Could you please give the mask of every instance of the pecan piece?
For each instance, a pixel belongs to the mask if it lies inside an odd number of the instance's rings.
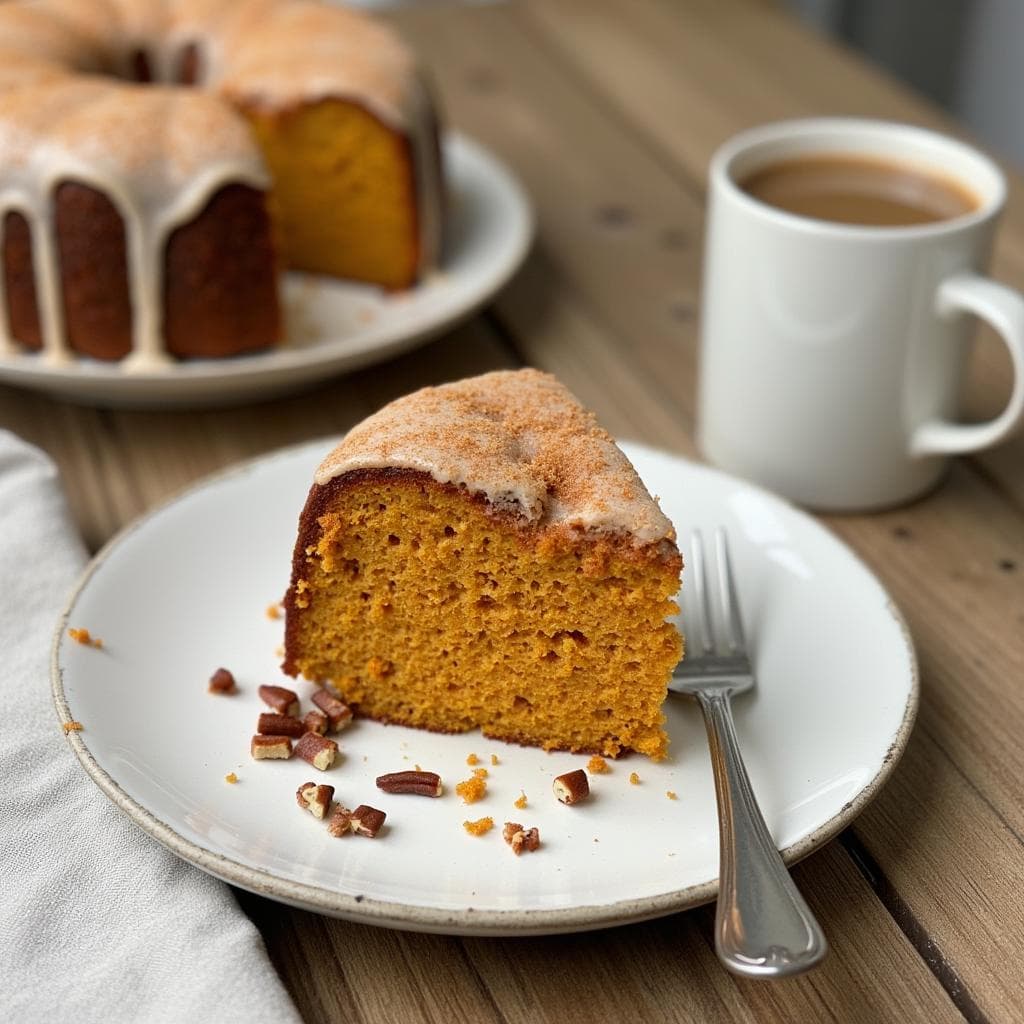
[[[299,715],[300,706],[297,694],[293,691],[284,687],[269,685],[261,685],[258,689],[259,697],[278,714],[295,717]]]
[[[333,765],[338,751],[337,743],[331,740],[308,731],[296,743],[294,752],[319,770],[325,770]]]
[[[336,804],[328,824],[328,829],[332,836],[339,837],[347,836],[352,830],[351,823],[352,811],[340,804]]]
[[[314,709],[307,712],[302,721],[305,727],[306,731],[318,734],[322,736],[326,734],[328,727],[328,718],[323,712]]]
[[[443,791],[442,781],[436,773],[427,771],[417,770],[390,773],[377,777],[376,782],[377,787],[388,794],[413,794],[434,797],[440,797]]]
[[[513,835],[510,845],[514,854],[518,856],[523,852],[534,852],[539,848],[540,844],[539,830],[534,827],[519,832]]]
[[[372,838],[376,837],[384,823],[386,818],[385,812],[366,805],[361,805],[351,812],[350,827],[355,833]]]
[[[317,818],[321,820],[325,818],[330,807],[334,792],[334,787],[329,785],[318,785],[311,781],[303,784],[297,789],[296,794],[297,803],[304,809],[308,810]]]
[[[208,685],[208,690],[210,693],[223,694],[230,694],[236,692],[236,682],[232,673],[228,670],[224,668],[218,668],[210,678]]]
[[[535,828],[524,829],[521,824],[512,822],[505,822],[502,833],[505,842],[511,846],[514,854],[518,856],[523,852],[532,852],[538,849],[540,845],[539,830]]]
[[[292,741],[288,736],[266,735],[253,735],[251,742],[251,756],[255,759],[289,759],[292,754]]]
[[[555,795],[560,802],[569,805],[574,804],[586,798],[590,792],[588,779],[585,770],[579,769],[559,776],[554,779],[552,788]]]
[[[260,713],[258,721],[257,732],[264,735],[270,735],[289,736],[295,738],[301,737],[306,731],[304,723],[295,717],[273,713]]]
[[[330,731],[338,731],[348,725],[354,715],[351,708],[324,687],[313,693],[312,700],[327,717]]]

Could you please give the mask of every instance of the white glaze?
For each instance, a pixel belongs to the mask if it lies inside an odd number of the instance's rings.
[[[425,472],[440,483],[452,484],[484,496],[491,505],[541,527],[562,527],[629,536],[637,546],[675,539],[674,529],[612,438],[555,377],[533,370],[496,372],[416,392],[396,400],[353,428],[316,471],[315,483],[322,486],[335,477],[353,470],[399,468]]]

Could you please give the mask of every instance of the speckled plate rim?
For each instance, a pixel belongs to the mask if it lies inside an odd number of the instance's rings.
[[[356,922],[411,931],[474,936],[525,936],[585,931],[640,922],[699,906],[717,897],[718,878],[648,897],[554,909],[522,910],[480,910],[470,907],[456,911],[381,900],[361,894],[350,894],[280,878],[271,872],[251,867],[188,840],[128,795],[92,754],[81,732],[71,731],[66,738],[86,772],[106,796],[136,824],[182,859],[239,888],[300,908]],[[920,687],[916,653],[906,620],[880,580],[848,545],[808,514],[777,495],[704,464],[693,464],[726,482],[737,483],[787,507],[806,526],[835,543],[876,582],[903,639],[910,671],[910,683],[902,718],[877,772],[842,810],[806,836],[781,851],[784,860],[791,865],[811,854],[852,822],[885,785],[904,752],[916,718]],[[271,461],[288,458],[299,450],[320,443],[313,439],[255,457],[208,476],[192,484],[123,528],[94,556],[75,585],[58,620],[51,646],[51,691],[60,723],[74,720],[64,692],[60,648],[78,597],[114,550],[164,510],[206,488],[249,473]],[[693,462],[675,453],[660,452],[670,458]],[[339,439],[331,438],[322,440],[325,448]]]

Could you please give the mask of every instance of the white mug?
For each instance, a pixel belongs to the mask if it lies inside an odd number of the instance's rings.
[[[982,276],[1007,188],[1002,174],[990,159],[965,144],[921,128],[867,120],[824,118],[777,123],[746,131],[726,143],[712,158],[703,286],[697,442],[711,462],[756,481],[800,503],[822,510],[869,510],[897,504],[922,494],[939,481],[948,455],[978,450],[1003,440],[1024,418],[1024,301],[1017,292]],[[960,183],[978,200],[974,210],[952,219],[907,227],[873,227],[817,220],[785,212],[745,193],[739,184],[759,168],[805,154],[868,156],[920,169]],[[1014,375],[1012,395],[1003,413],[989,423],[956,423],[970,323],[968,313],[991,323],[1011,352]]]

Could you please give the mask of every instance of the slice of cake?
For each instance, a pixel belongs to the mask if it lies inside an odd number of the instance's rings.
[[[357,426],[321,464],[301,516],[286,607],[285,672],[331,684],[361,716],[449,733],[481,728],[485,736],[531,745],[615,756],[629,749],[662,758],[668,745],[661,708],[670,674],[681,655],[681,639],[670,621],[682,565],[672,528],[613,439],[554,377],[534,370],[494,373],[417,392],[393,402]]]

